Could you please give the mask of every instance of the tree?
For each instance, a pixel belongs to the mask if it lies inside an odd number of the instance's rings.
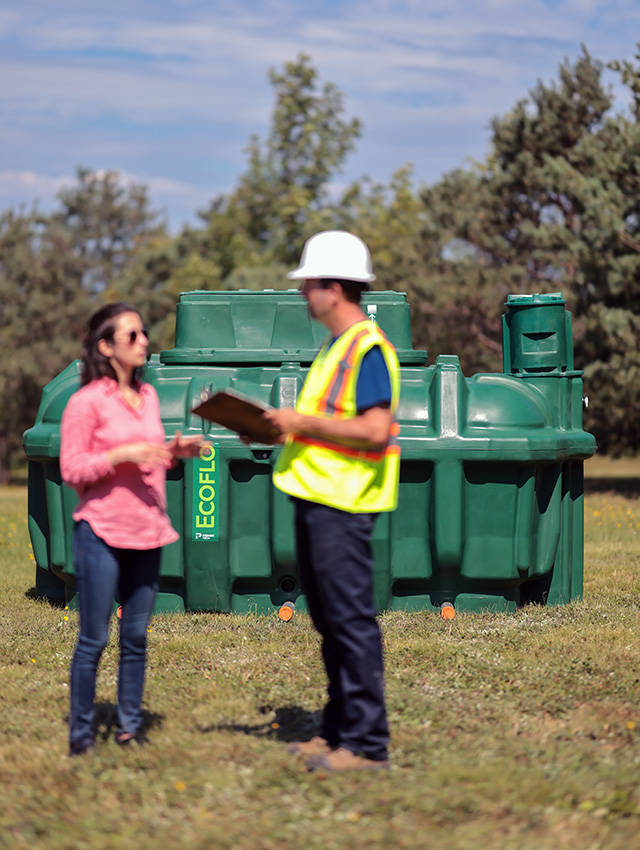
[[[199,213],[203,226],[183,228],[169,251],[161,244],[163,277],[154,279],[157,263],[151,252],[126,283],[130,291],[145,289],[172,297],[183,289],[214,289],[245,286],[255,287],[266,280],[270,287],[285,285],[286,279],[281,273],[297,262],[302,243],[320,224],[332,227],[333,211],[328,202],[328,183],[341,167],[360,132],[360,122],[356,119],[347,120],[344,116],[343,96],[335,85],[328,83],[319,89],[318,75],[308,56],[302,54],[294,61],[286,63],[282,71],[271,70],[269,77],[275,91],[275,101],[269,133],[263,143],[255,135],[250,138],[247,149],[247,167],[231,194],[214,197],[207,210]]]
[[[320,229],[345,228],[363,237],[372,250],[378,288],[409,290],[416,344],[426,346],[431,354],[458,353],[466,373],[500,369],[500,318],[507,293],[563,291],[574,316],[576,363],[585,369],[586,390],[593,400],[584,418],[605,451],[639,450],[640,432],[635,428],[640,406],[640,60],[610,64],[632,95],[630,112],[614,115],[612,94],[602,84],[603,66],[584,49],[575,62],[562,62],[557,80],[539,84],[506,115],[492,119],[492,147],[486,160],[451,172],[433,185],[414,188],[410,165],[398,169],[388,185],[362,178],[333,201],[328,187],[361,133],[359,120],[345,118],[342,93],[330,82],[319,88],[318,74],[305,54],[269,73],[276,99],[267,139],[250,138],[247,165],[233,192],[213,199],[197,227],[187,227],[172,239],[149,207],[145,187],[125,187],[114,172],[99,174],[79,169],[77,185],[60,194],[60,207],[50,216],[11,212],[0,218],[0,293],[6,306],[0,341],[9,368],[0,380],[1,424],[9,436],[0,447],[0,461],[6,469],[19,430],[33,419],[36,382],[39,386],[70,358],[67,349],[89,313],[102,299],[124,298],[139,308],[152,328],[152,344],[170,347],[176,300],[180,290],[289,287],[285,271],[297,263],[304,239]],[[27,401],[23,419],[12,406],[19,397]]]
[[[344,120],[343,95],[333,83],[326,83],[319,92],[317,85],[317,72],[311,64],[311,58],[301,53],[296,61],[286,63],[283,72],[270,71],[270,80],[275,90],[276,99],[269,136],[262,147],[256,135],[249,142],[249,165],[229,203],[245,213],[249,236],[268,256],[270,261],[277,261],[289,266],[298,260],[301,242],[310,234],[309,221],[327,201],[327,185],[330,179],[340,169],[362,128],[358,119]]]
[[[593,61],[585,48],[573,67],[565,62],[560,69],[560,83],[547,86],[539,84],[532,94],[533,109],[522,104],[503,121],[494,121],[494,154],[490,179],[497,192],[493,232],[499,214],[506,224],[499,228],[503,253],[498,255],[503,262],[517,262],[525,271],[528,284],[542,290],[563,289],[576,320],[576,362],[585,367],[585,381],[593,402],[585,416],[587,426],[595,431],[601,449],[639,450],[640,434],[628,424],[640,414],[638,385],[640,306],[640,246],[637,241],[640,181],[638,162],[640,143],[637,103],[631,119],[621,114],[611,115],[612,95],[601,86],[602,63]],[[628,62],[622,70],[623,81],[633,88],[639,76]],[[494,249],[497,239],[482,246]]]
[[[0,298],[3,304],[0,328],[0,350],[3,360],[0,381],[0,480],[8,480],[12,462],[19,452],[23,430],[33,424],[43,386],[81,352],[81,342],[88,317],[105,300],[113,296],[114,281],[128,270],[136,253],[162,232],[149,208],[143,187],[121,187],[115,172],[97,174],[80,168],[77,184],[61,192],[58,198],[60,206],[47,216],[37,212],[9,211],[0,216]]]
[[[84,269],[82,287],[92,294],[100,294],[122,276],[130,265],[132,256],[152,239],[164,233],[164,224],[160,222],[158,214],[150,209],[147,188],[140,184],[125,184],[117,171],[95,172],[83,167],[77,169],[75,184],[60,191],[57,197],[60,207],[51,215],[51,223],[68,231],[74,257]]]
[[[562,290],[575,317],[576,363],[585,367],[585,380],[592,402],[585,417],[587,427],[595,431],[601,450],[639,450],[640,434],[628,424],[640,415],[638,332],[640,328],[640,209],[640,130],[638,122],[639,69],[628,63],[615,66],[634,95],[631,116],[611,114],[612,96],[602,85],[603,66],[584,49],[574,64],[565,61],[559,69],[559,82],[541,83],[505,117],[493,119],[492,149],[485,163],[476,165],[470,172],[449,177],[422,195],[430,211],[436,211],[440,241],[440,292],[450,292],[450,306],[443,308],[445,316],[471,296],[470,305],[473,317],[467,347],[475,350],[470,359],[480,361],[482,348],[498,342],[498,327],[491,322],[507,292],[544,292]],[[465,245],[464,255],[450,264],[441,239],[446,235]],[[440,202],[447,197],[447,183],[454,186],[449,228]]]
[[[512,279],[512,272],[496,266],[489,254],[481,247],[487,208],[489,204],[480,166],[469,169],[458,169],[446,175],[436,185],[421,188],[420,197],[426,213],[420,233],[421,263],[424,270],[416,285],[412,300],[413,327],[416,339],[428,349],[433,360],[439,354],[458,354],[465,374],[501,369],[500,316],[506,295],[520,284]]]
[[[3,305],[3,320],[0,329],[0,349],[3,361],[0,380],[0,480],[8,481],[13,458],[19,450],[23,431],[32,424],[38,407],[42,386],[78,354],[78,343],[91,308],[91,296],[81,285],[82,268],[73,252],[69,233],[59,226],[40,218],[36,213],[26,214],[9,211],[0,217],[0,295]]]

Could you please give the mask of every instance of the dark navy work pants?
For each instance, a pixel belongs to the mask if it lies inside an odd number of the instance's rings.
[[[332,746],[341,746],[375,760],[386,760],[389,735],[385,710],[382,648],[373,595],[373,563],[370,540],[377,514],[353,514],[304,500],[294,499],[296,514],[296,535],[298,562],[301,584],[314,625],[322,637],[322,653],[329,681],[328,690],[329,699],[323,714],[323,735]]]

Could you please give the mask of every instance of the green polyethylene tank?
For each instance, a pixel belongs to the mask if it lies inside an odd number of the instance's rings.
[[[581,596],[583,559],[583,460],[595,452],[595,439],[582,430],[582,373],[573,369],[570,316],[560,295],[509,296],[503,321],[504,372],[464,377],[456,355],[439,355],[434,365],[426,366],[426,352],[412,349],[409,305],[403,292],[368,292],[363,299],[363,311],[379,325],[397,349],[401,367],[400,426],[401,466],[398,510],[379,516],[373,536],[375,597],[378,610],[436,610],[449,601],[460,611],[511,610],[529,601],[559,605]],[[305,302],[296,291],[183,292],[177,307],[175,348],[151,357],[144,376],[157,388],[166,435],[205,433],[214,448],[202,458],[181,463],[168,473],[167,488],[169,514],[182,539],[164,549],[157,609],[274,613],[285,601],[294,600],[298,611],[306,609],[296,570],[292,503],[270,483],[278,447],[243,444],[234,433],[191,414],[192,408],[211,391],[233,389],[277,407],[294,405],[310,363],[328,332],[308,316]],[[41,595],[73,598],[72,521],[75,494],[61,482],[58,468],[60,416],[70,395],[78,386],[78,366],[75,362],[45,387],[35,425],[23,437],[29,464],[29,524]]]

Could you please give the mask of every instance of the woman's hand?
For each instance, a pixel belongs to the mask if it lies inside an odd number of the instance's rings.
[[[180,431],[177,431],[167,446],[173,462],[179,458],[191,458],[198,457],[202,451],[206,450],[211,448],[211,443],[198,435],[183,437]]]
[[[135,443],[125,444],[111,449],[107,454],[110,463],[114,466],[123,463],[128,462],[147,467],[158,466],[162,466],[166,467],[170,465],[172,458],[168,445],[148,442],[139,442]]]

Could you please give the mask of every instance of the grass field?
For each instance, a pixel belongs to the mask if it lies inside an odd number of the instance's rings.
[[[26,488],[0,489],[0,564],[3,607],[0,622],[0,847],[35,850],[126,848],[265,848],[475,848],[633,850],[640,840],[640,462],[597,460],[588,463],[585,514],[585,600],[560,608],[527,607],[512,615],[459,615],[449,623],[432,614],[386,614],[381,619],[385,641],[388,707],[392,734],[392,769],[385,775],[326,776],[306,773],[286,753],[285,742],[313,732],[325,690],[317,639],[307,619],[299,615],[286,625],[272,618],[188,614],[156,617],[152,622],[145,708],[150,744],[131,753],[115,747],[112,725],[118,652],[114,632],[101,666],[97,697],[100,734],[96,753],[73,761],[67,757],[68,666],[77,627],[76,615],[32,598],[34,568],[26,530]]]

